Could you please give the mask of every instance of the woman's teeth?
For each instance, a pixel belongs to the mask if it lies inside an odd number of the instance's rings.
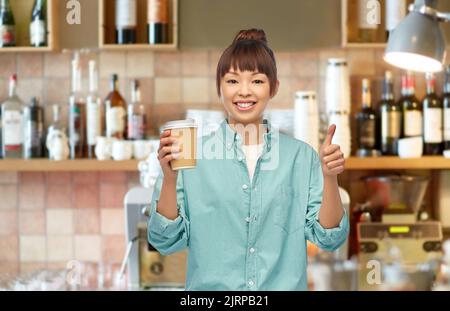
[[[237,105],[239,109],[244,110],[251,108],[251,107],[257,103],[254,102],[250,102],[246,103],[236,103],[236,105]]]

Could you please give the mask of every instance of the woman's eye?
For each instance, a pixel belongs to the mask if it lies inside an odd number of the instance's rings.
[[[228,80],[226,82],[230,84],[234,84],[238,82],[237,81],[233,79]]]
[[[265,82],[262,80],[254,80],[254,83],[258,84],[262,84]]]

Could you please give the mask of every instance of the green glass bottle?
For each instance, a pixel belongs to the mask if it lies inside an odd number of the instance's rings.
[[[15,37],[15,22],[12,10],[10,4],[9,0],[0,0],[0,47],[11,47],[15,46],[16,42]]]

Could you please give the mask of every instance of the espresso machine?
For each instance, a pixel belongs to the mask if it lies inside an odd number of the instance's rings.
[[[131,289],[152,290],[156,290],[160,289],[169,290],[183,289],[185,285],[186,263],[186,251],[166,256],[161,255],[147,240],[147,231],[148,213],[152,197],[150,189],[143,187],[137,187],[128,191],[125,197],[126,228],[128,279],[128,287]]]
[[[417,278],[418,273],[417,268],[425,263],[432,262],[441,256],[442,230],[440,222],[427,220],[418,220],[418,213],[428,185],[428,178],[421,176],[405,176],[391,175],[387,176],[374,176],[362,178],[368,194],[366,203],[367,211],[373,211],[364,213],[356,227],[359,251],[360,273],[359,290],[376,290],[380,284],[368,284],[367,275],[373,271],[374,263],[390,263],[394,260],[392,254],[395,253],[397,264],[401,263],[402,269],[411,275],[411,278]],[[425,278],[430,282],[430,274],[424,274],[420,276],[422,285],[417,285],[426,291]],[[380,215],[382,219],[376,219],[375,215]]]

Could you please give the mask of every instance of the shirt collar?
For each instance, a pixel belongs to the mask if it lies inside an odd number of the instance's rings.
[[[222,122],[217,132],[218,137],[223,141],[227,149],[229,150],[233,148],[235,144],[242,145],[242,139],[238,133],[229,125],[228,118],[225,118]],[[273,128],[271,124],[267,119],[263,119],[263,123],[267,131],[263,135],[264,140],[266,147],[267,145],[267,150],[270,150],[273,138],[276,136],[273,132]]]

